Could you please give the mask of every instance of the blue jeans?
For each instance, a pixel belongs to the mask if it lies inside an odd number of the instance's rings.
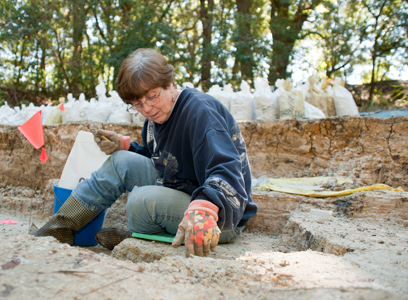
[[[121,195],[127,191],[129,191],[128,199],[126,207],[128,218],[128,229],[130,233],[134,232],[148,234],[162,234],[167,233],[175,235],[184,216],[184,213],[190,204],[191,198],[188,194],[174,189],[156,185],[156,171],[150,159],[144,156],[128,151],[117,151],[110,156],[105,162],[102,167],[92,174],[91,178],[79,183],[72,193],[72,196],[76,199],[84,206],[90,210],[97,211],[109,208],[116,200]],[[226,243],[234,240],[241,234],[244,227],[237,227],[234,231],[222,232],[219,243]]]

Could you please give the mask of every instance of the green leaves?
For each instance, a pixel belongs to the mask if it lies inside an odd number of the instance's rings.
[[[351,74],[359,64],[368,66],[367,81],[385,79],[392,68],[399,68],[408,62],[408,23],[408,4],[402,0],[338,0],[228,0],[224,1],[214,0],[187,1],[177,0],[160,1],[112,0],[61,1],[53,0],[0,0],[0,72],[3,85],[56,99],[72,92],[76,98],[83,92],[88,100],[95,95],[95,87],[101,78],[107,85],[108,90],[114,89],[114,81],[123,59],[138,48],[147,47],[156,48],[164,54],[175,68],[177,83],[190,81],[206,90],[213,84],[223,85],[230,83],[237,89],[243,79],[251,83],[256,76],[268,76],[271,85],[279,78],[290,78],[294,59],[308,70],[317,70],[320,76],[338,76]],[[319,52],[318,60],[311,62],[309,57],[317,51],[310,46],[315,45]]]

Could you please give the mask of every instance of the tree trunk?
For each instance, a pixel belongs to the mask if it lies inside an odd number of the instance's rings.
[[[253,45],[254,39],[252,35],[251,24],[250,18],[251,20],[250,8],[253,0],[236,0],[237,7],[238,13],[236,16],[236,22],[238,26],[237,34],[238,40],[235,45],[237,49],[236,64],[238,61],[242,80],[249,81],[252,86],[254,77],[253,70],[254,61],[253,56],[253,52],[250,45]]]
[[[74,94],[74,97],[78,97],[82,91],[79,81],[80,83],[82,75],[82,70],[84,67],[84,63],[82,60],[82,54],[83,50],[82,43],[84,38],[84,34],[86,30],[86,14],[85,10],[84,3],[75,1],[72,1],[72,13],[73,35],[72,33],[73,45],[72,58],[70,62],[70,70],[72,75],[71,82],[72,93]]]
[[[211,86],[210,77],[211,79],[211,63],[213,59],[212,54],[212,47],[211,43],[212,37],[212,20],[213,16],[212,16],[214,5],[213,0],[200,0],[201,5],[200,14],[201,20],[203,27],[203,42],[202,47],[203,51],[201,61],[201,83],[203,91],[207,91]]]
[[[309,15],[323,0],[316,0],[306,1],[308,0],[299,1],[298,5],[294,14],[290,10],[292,5],[293,7],[295,1],[281,0],[271,0],[271,10],[270,29],[272,34],[273,42],[272,60],[271,63],[268,78],[270,84],[273,85],[277,79],[281,78],[286,79],[291,75],[287,70],[295,43],[300,38],[300,34],[304,23],[307,19]]]
[[[375,80],[375,76],[376,62],[378,51],[378,41],[380,37],[381,33],[378,33],[379,28],[378,30],[379,19],[382,14],[383,9],[385,5],[388,1],[386,0],[382,2],[378,13],[376,15],[374,12],[369,6],[368,3],[364,3],[366,7],[373,16],[375,19],[375,23],[374,28],[375,36],[374,43],[372,51],[372,66],[371,79],[369,95],[369,100],[370,106],[373,105],[374,98]]]
[[[372,54],[372,67],[371,78],[369,94],[369,101],[371,107],[373,104],[374,99],[375,79],[376,60],[377,52],[378,41],[377,40],[377,34],[374,43]]]
[[[17,75],[15,79],[15,87],[19,87],[20,83],[21,76],[21,71],[23,63],[24,57],[24,53],[26,49],[27,38],[25,37],[24,36],[23,41],[21,48],[19,60],[17,60],[18,54],[17,56],[16,54],[15,66],[18,70]],[[17,54],[17,50],[16,53]]]

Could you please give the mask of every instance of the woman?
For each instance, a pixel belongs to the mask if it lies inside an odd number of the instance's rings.
[[[177,247],[185,240],[187,256],[193,255],[208,256],[210,249],[215,252],[216,244],[229,242],[240,235],[249,218],[255,215],[257,208],[251,197],[251,176],[244,142],[237,123],[225,107],[216,99],[195,89],[178,90],[174,83],[174,69],[161,54],[152,49],[138,49],[122,62],[116,83],[116,89],[123,101],[128,104],[128,111],[142,114],[146,119],[142,132],[143,145],[134,142],[130,143],[130,138],[109,131],[99,130],[95,139],[102,151],[111,155],[99,170],[93,173],[91,178],[79,183],[68,199],[56,214],[37,232],[36,236],[52,235],[61,241],[73,244],[73,232],[85,226],[100,211],[109,207],[124,192],[129,191],[127,207],[129,233],[135,232],[149,234],[177,234],[172,244]],[[130,234],[112,229],[101,229],[96,236],[99,243],[111,249]]]

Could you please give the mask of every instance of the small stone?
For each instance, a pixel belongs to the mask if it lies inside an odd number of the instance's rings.
[[[34,191],[30,190],[24,190],[22,193],[22,194],[24,197],[28,197],[29,198],[34,196]]]

